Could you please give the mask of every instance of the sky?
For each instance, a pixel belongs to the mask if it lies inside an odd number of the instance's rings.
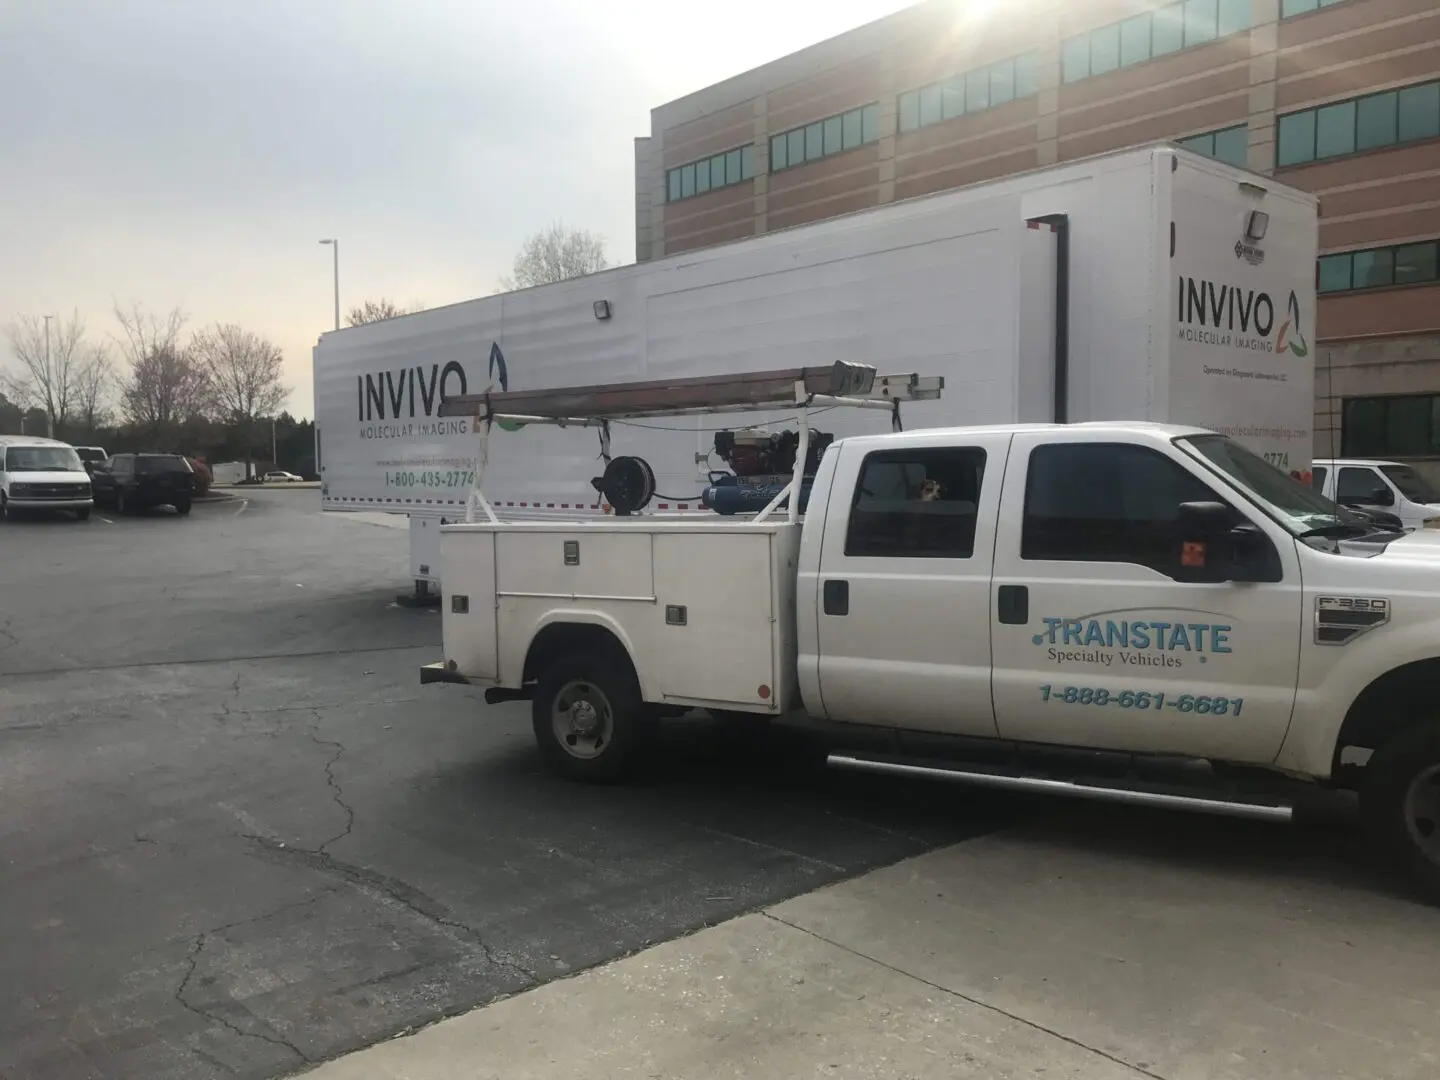
[[[373,298],[437,306],[493,292],[525,236],[557,220],[603,234],[612,265],[634,259],[633,138],[649,134],[650,108],[906,6],[906,0],[724,0],[724,4],[639,0],[0,0],[0,325],[20,316],[80,312],[94,341],[118,333],[113,304],[138,301],[157,313],[182,308],[190,329],[233,321],[268,337],[284,350],[293,413],[311,416],[310,348],[333,321],[331,250],[317,240],[339,237],[341,308]],[[14,364],[0,340],[0,369]]]

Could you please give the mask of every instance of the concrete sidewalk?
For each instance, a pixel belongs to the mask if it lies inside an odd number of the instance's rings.
[[[775,906],[327,1064],[307,1074],[315,1080],[615,1080],[826,1077],[851,1078],[1164,1078],[1168,1080],[1314,1080],[1325,1077],[1429,1077],[1440,1064],[1440,913],[1385,891],[1289,829],[1082,809],[1021,830],[957,845]]]

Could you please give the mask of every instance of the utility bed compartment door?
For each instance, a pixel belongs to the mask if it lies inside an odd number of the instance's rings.
[[[665,700],[704,701],[749,710],[768,710],[782,703],[789,693],[777,684],[777,650],[788,635],[782,635],[777,610],[777,574],[786,568],[775,566],[775,554],[784,548],[784,535],[767,532],[718,532],[672,533],[657,532],[654,537],[654,569],[657,599],[652,625],[658,669],[651,673]]]
[[[440,532],[440,554],[442,568],[442,637],[446,662],[453,662],[457,673],[470,679],[495,681],[498,677],[495,533],[487,530],[445,531]]]

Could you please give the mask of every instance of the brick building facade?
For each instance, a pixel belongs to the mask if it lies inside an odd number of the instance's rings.
[[[1440,461],[1440,4],[1430,0],[1005,0],[989,4],[930,0],[652,110],[651,135],[636,140],[636,259],[660,257],[1128,146],[1168,139],[1316,193],[1322,204],[1315,455],[1351,454]]]

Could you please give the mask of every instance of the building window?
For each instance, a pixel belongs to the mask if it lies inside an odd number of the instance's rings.
[[[1281,18],[1287,18],[1311,12],[1343,2],[1345,0],[1282,0],[1281,7]]]
[[[1279,135],[1277,147],[1277,166],[1287,166],[1349,155],[1362,151],[1408,143],[1440,136],[1440,82],[1431,82],[1398,90],[1369,95],[1279,117]]]
[[[1246,168],[1248,156],[1248,126],[1240,125],[1179,140],[1178,146],[1239,168]]]
[[[898,99],[899,131],[907,132],[961,116],[976,113],[1037,93],[1038,53],[1031,52],[953,76],[945,80],[901,94]]]
[[[1251,0],[1182,0],[1159,9],[1067,39],[1062,46],[1062,79],[1067,84],[1103,74],[1248,30],[1251,24]]]
[[[980,495],[987,453],[981,448],[945,447],[873,452],[865,457],[853,502],[845,543],[846,556],[968,559],[973,555]]]
[[[1433,284],[1440,280],[1440,241],[1421,242],[1324,256],[1318,260],[1317,288],[1320,293],[1346,292],[1400,285]]]
[[[774,172],[801,165],[878,140],[878,104],[871,104],[770,137],[770,171]]]
[[[753,146],[747,145],[702,160],[667,170],[667,201],[672,202],[706,193],[710,191],[748,181],[754,177]]]
[[[1342,455],[1361,457],[1412,457],[1440,455],[1440,395],[1408,395],[1385,397],[1353,398],[1344,400],[1342,407]]]

